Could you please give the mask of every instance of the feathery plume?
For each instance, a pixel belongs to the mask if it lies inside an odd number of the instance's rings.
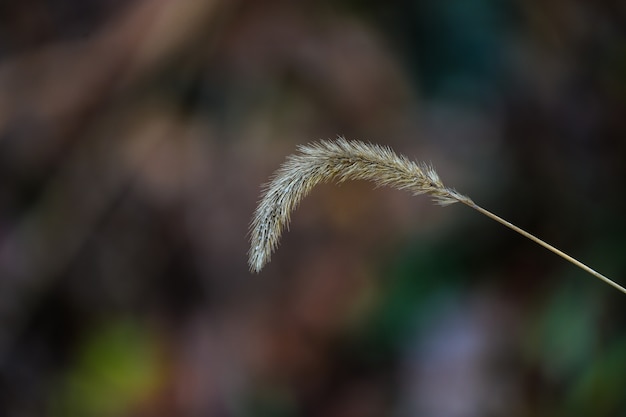
[[[256,210],[251,226],[251,248],[249,254],[249,264],[252,271],[259,272],[266,263],[277,246],[282,232],[289,225],[291,213],[305,196],[318,184],[334,180],[339,183],[348,180],[371,180],[378,186],[389,186],[419,194],[429,193],[438,204],[447,205],[469,198],[459,194],[454,190],[445,187],[432,167],[425,165],[418,165],[404,157],[396,155],[390,148],[340,138],[335,141],[323,141],[298,147],[300,154],[290,155],[266,186],[263,196]]]
[[[468,197],[444,185],[431,165],[417,164],[404,157],[393,152],[390,148],[358,141],[348,141],[340,137],[334,141],[323,141],[298,147],[299,154],[290,155],[264,188],[261,200],[256,210],[250,227],[251,247],[248,254],[250,271],[259,272],[270,259],[271,255],[278,245],[283,230],[289,226],[291,213],[305,196],[318,184],[333,181],[339,183],[349,180],[370,180],[378,186],[389,186],[397,189],[411,191],[414,195],[427,194],[438,204],[444,206],[459,202],[468,206],[530,239],[626,294],[626,289],[582,263],[531,234],[477,205]]]

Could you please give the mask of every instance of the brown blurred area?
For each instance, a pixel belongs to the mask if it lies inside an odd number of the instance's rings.
[[[612,416],[625,414],[626,348],[624,297],[517,235],[462,207],[439,208],[422,198],[360,182],[321,186],[304,200],[271,263],[258,276],[247,272],[248,226],[263,183],[298,144],[341,136],[388,145],[411,158],[433,163],[445,183],[626,285],[626,200],[623,193],[626,176],[626,7],[619,1],[456,0],[332,1],[244,0],[29,0],[0,3],[0,416],[346,416]]]

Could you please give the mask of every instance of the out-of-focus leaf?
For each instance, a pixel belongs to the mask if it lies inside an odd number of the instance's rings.
[[[621,416],[626,415],[626,400],[624,396],[624,387],[626,387],[626,338],[622,338],[611,344],[606,350],[596,353],[596,360],[590,363],[575,382],[574,387],[571,391],[567,403],[567,408],[571,416]]]
[[[597,339],[597,325],[598,307],[586,297],[578,291],[558,291],[537,319],[535,333],[528,339],[529,351],[533,351],[542,358],[541,361],[549,376],[557,379],[561,379],[570,376],[579,370],[590,357]]]
[[[61,386],[58,399],[53,400],[54,414],[61,416],[114,416],[121,415],[140,404],[144,400],[158,387],[160,376],[158,346],[155,335],[131,321],[120,321],[106,324],[103,328],[95,331],[92,337],[87,339],[79,351],[75,365]]]

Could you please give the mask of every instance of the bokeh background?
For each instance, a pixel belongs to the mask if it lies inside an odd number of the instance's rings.
[[[225,416],[337,417],[610,416],[626,415],[626,297],[528,240],[463,206],[436,207],[428,199],[359,182],[321,186],[304,200],[271,263],[258,275],[247,272],[247,228],[262,185],[297,144],[340,136],[388,145],[412,158],[433,163],[446,184],[626,285],[626,5],[623,1],[551,0],[301,0],[26,0],[0,3],[0,416]]]

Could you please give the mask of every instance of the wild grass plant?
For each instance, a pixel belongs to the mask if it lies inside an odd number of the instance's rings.
[[[370,180],[378,186],[389,186],[397,189],[411,191],[414,195],[427,194],[439,205],[444,206],[460,202],[535,242],[625,294],[625,288],[581,262],[544,241],[476,204],[471,198],[445,186],[432,166],[422,163],[416,163],[401,155],[397,155],[391,148],[359,141],[349,141],[341,137],[333,141],[322,141],[298,147],[299,153],[290,155],[265,186],[250,226],[251,246],[248,255],[248,261],[251,272],[259,272],[270,261],[271,255],[278,246],[282,232],[289,225],[291,213],[295,210],[300,202],[318,184],[334,181],[340,183],[349,180]]]

